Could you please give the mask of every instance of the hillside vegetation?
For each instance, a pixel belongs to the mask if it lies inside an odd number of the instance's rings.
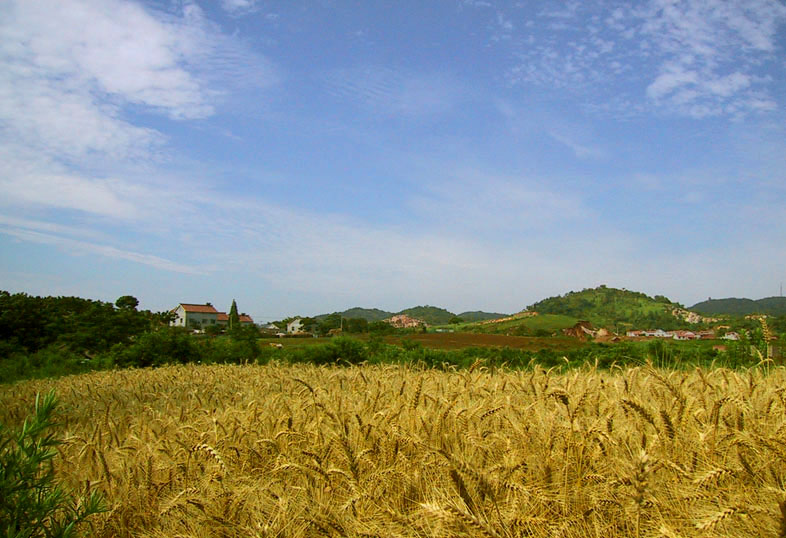
[[[403,310],[398,314],[402,314],[425,321],[428,325],[441,325],[449,323],[451,319],[455,317],[455,314],[450,312],[446,309],[428,305],[424,306],[419,306]]]
[[[651,297],[643,293],[601,286],[596,288],[584,290],[542,300],[528,307],[528,310],[535,311],[542,315],[547,314],[561,315],[589,321],[595,326],[614,329],[619,325],[623,327],[654,328],[670,329],[684,326],[683,322],[674,317],[670,311],[679,306],[663,296]]]
[[[488,320],[484,322],[466,324],[459,326],[462,330],[476,333],[495,334],[504,334],[514,336],[550,336],[554,334],[559,334],[562,329],[569,328],[576,324],[579,318],[558,314],[546,314],[534,316],[509,316],[498,321]]]
[[[61,429],[52,433],[67,436],[53,467],[58,478],[74,491],[100,491],[110,510],[88,520],[94,537],[365,536],[437,537],[621,537],[783,536],[786,520],[783,478],[786,474],[782,439],[786,369],[738,371],[721,369],[672,372],[643,367],[602,372],[589,368],[561,375],[549,370],[492,373],[478,366],[459,373],[388,366],[326,367],[269,365],[265,366],[182,366],[114,371],[0,387],[0,423],[17,428],[33,405],[36,393],[54,389],[62,401]]]
[[[786,315],[786,297],[770,297],[757,300],[753,300],[745,298],[710,299],[696,304],[689,309],[704,314],[729,315],[741,316],[753,314],[766,314],[776,316],[781,316]]]

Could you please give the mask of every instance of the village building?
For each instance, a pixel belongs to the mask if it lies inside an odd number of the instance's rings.
[[[677,331],[673,331],[672,335],[673,334],[672,338],[675,340],[685,341],[688,340],[693,340],[697,339],[697,335],[691,331],[679,330]]]
[[[175,314],[175,319],[169,323],[171,326],[182,327],[194,330],[202,330],[212,326],[219,326],[224,327],[228,325],[229,317],[227,313],[217,311],[211,303],[200,304],[180,303],[177,307],[170,311]],[[241,326],[249,326],[254,325],[253,319],[246,313],[239,315],[239,321]]]
[[[240,314],[238,317],[241,326],[248,326],[254,324],[253,320],[249,315],[245,314]],[[217,318],[217,323],[222,326],[227,326],[229,321],[229,315],[224,312],[219,312]]]
[[[294,335],[301,334],[305,333],[303,324],[301,318],[296,318],[288,323],[286,329],[287,334]]]
[[[397,328],[417,328],[423,326],[427,326],[426,322],[422,320],[411,317],[405,314],[399,314],[383,321]]]
[[[170,322],[171,326],[181,327],[198,330],[218,323],[218,312],[210,303],[200,304],[181,303],[171,311],[175,314],[175,319]]]

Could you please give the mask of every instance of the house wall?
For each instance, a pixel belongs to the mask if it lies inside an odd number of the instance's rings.
[[[217,314],[213,313],[187,312],[181,304],[175,311],[177,318],[172,324],[174,326],[190,328],[192,327],[194,323],[199,323],[202,328],[212,325],[217,324]]]
[[[213,313],[187,312],[186,327],[189,328],[193,325],[198,323],[202,328],[204,328],[210,325],[215,325],[217,322],[217,314]]]
[[[186,314],[185,309],[181,306],[179,306],[175,309],[176,319],[170,323],[172,326],[185,327],[186,325]]]

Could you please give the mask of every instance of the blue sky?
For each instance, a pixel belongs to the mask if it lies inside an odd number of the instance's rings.
[[[10,0],[0,4],[0,289],[46,295],[74,295],[112,301],[124,293],[138,296],[142,307],[161,311],[182,302],[206,302],[228,308],[232,299],[259,321],[336,311],[358,306],[398,310],[422,303],[452,309],[515,312],[542,298],[600,284],[665,295],[687,305],[712,297],[777,295],[786,275],[786,6],[781,0],[656,0],[636,2],[463,1],[403,2],[226,0],[220,1]]]

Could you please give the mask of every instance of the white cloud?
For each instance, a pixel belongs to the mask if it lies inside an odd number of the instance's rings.
[[[18,77],[29,83],[56,82],[56,88],[99,96],[116,96],[125,102],[160,109],[173,118],[205,117],[214,111],[202,84],[187,67],[187,62],[204,52],[198,13],[187,11],[183,19],[157,18],[137,4],[118,0],[100,1],[81,1],[15,2],[0,30],[4,46],[2,52],[5,62],[15,67]]]
[[[124,219],[138,216],[137,208],[125,198],[123,191],[129,187],[113,180],[90,180],[73,175],[44,174],[46,175],[17,175],[12,177],[0,178],[0,190],[6,203],[10,202],[22,206],[28,204],[43,205],[43,206],[78,210],[114,218]]]
[[[698,74],[692,71],[686,71],[682,66],[676,65],[668,65],[664,67],[664,72],[659,75],[647,88],[647,95],[653,99],[659,99],[672,93],[677,89],[687,85],[695,85],[698,80]]]
[[[222,8],[231,14],[239,14],[253,11],[258,8],[258,0],[221,0],[221,4]]]
[[[137,233],[167,230],[166,214],[185,222],[200,210],[199,201],[176,182],[165,186],[160,183],[172,178],[155,169],[168,142],[160,131],[139,124],[135,112],[141,110],[179,121],[212,116],[222,93],[250,86],[263,87],[277,82],[276,74],[265,60],[249,52],[238,40],[219,31],[195,4],[185,2],[176,14],[156,11],[127,0],[18,0],[0,4],[0,203],[5,219],[37,214],[55,228],[7,226],[20,239],[52,244],[58,240],[86,252],[133,261],[168,270],[193,273],[175,262],[112,245],[109,237],[104,245],[82,241],[104,226],[125,226]],[[85,234],[79,239],[60,232],[54,223],[74,222],[70,229]],[[180,228],[182,237],[189,233],[185,225]]]
[[[0,141],[17,143],[64,159],[77,160],[100,154],[113,160],[146,156],[165,139],[159,132],[132,123],[124,112],[127,107],[138,106],[174,119],[204,118],[213,114],[221,89],[217,84],[218,78],[266,86],[278,80],[265,60],[253,56],[210,24],[196,5],[185,3],[179,16],[149,10],[133,2],[121,0],[43,0],[35,2],[17,0],[0,5]]]

